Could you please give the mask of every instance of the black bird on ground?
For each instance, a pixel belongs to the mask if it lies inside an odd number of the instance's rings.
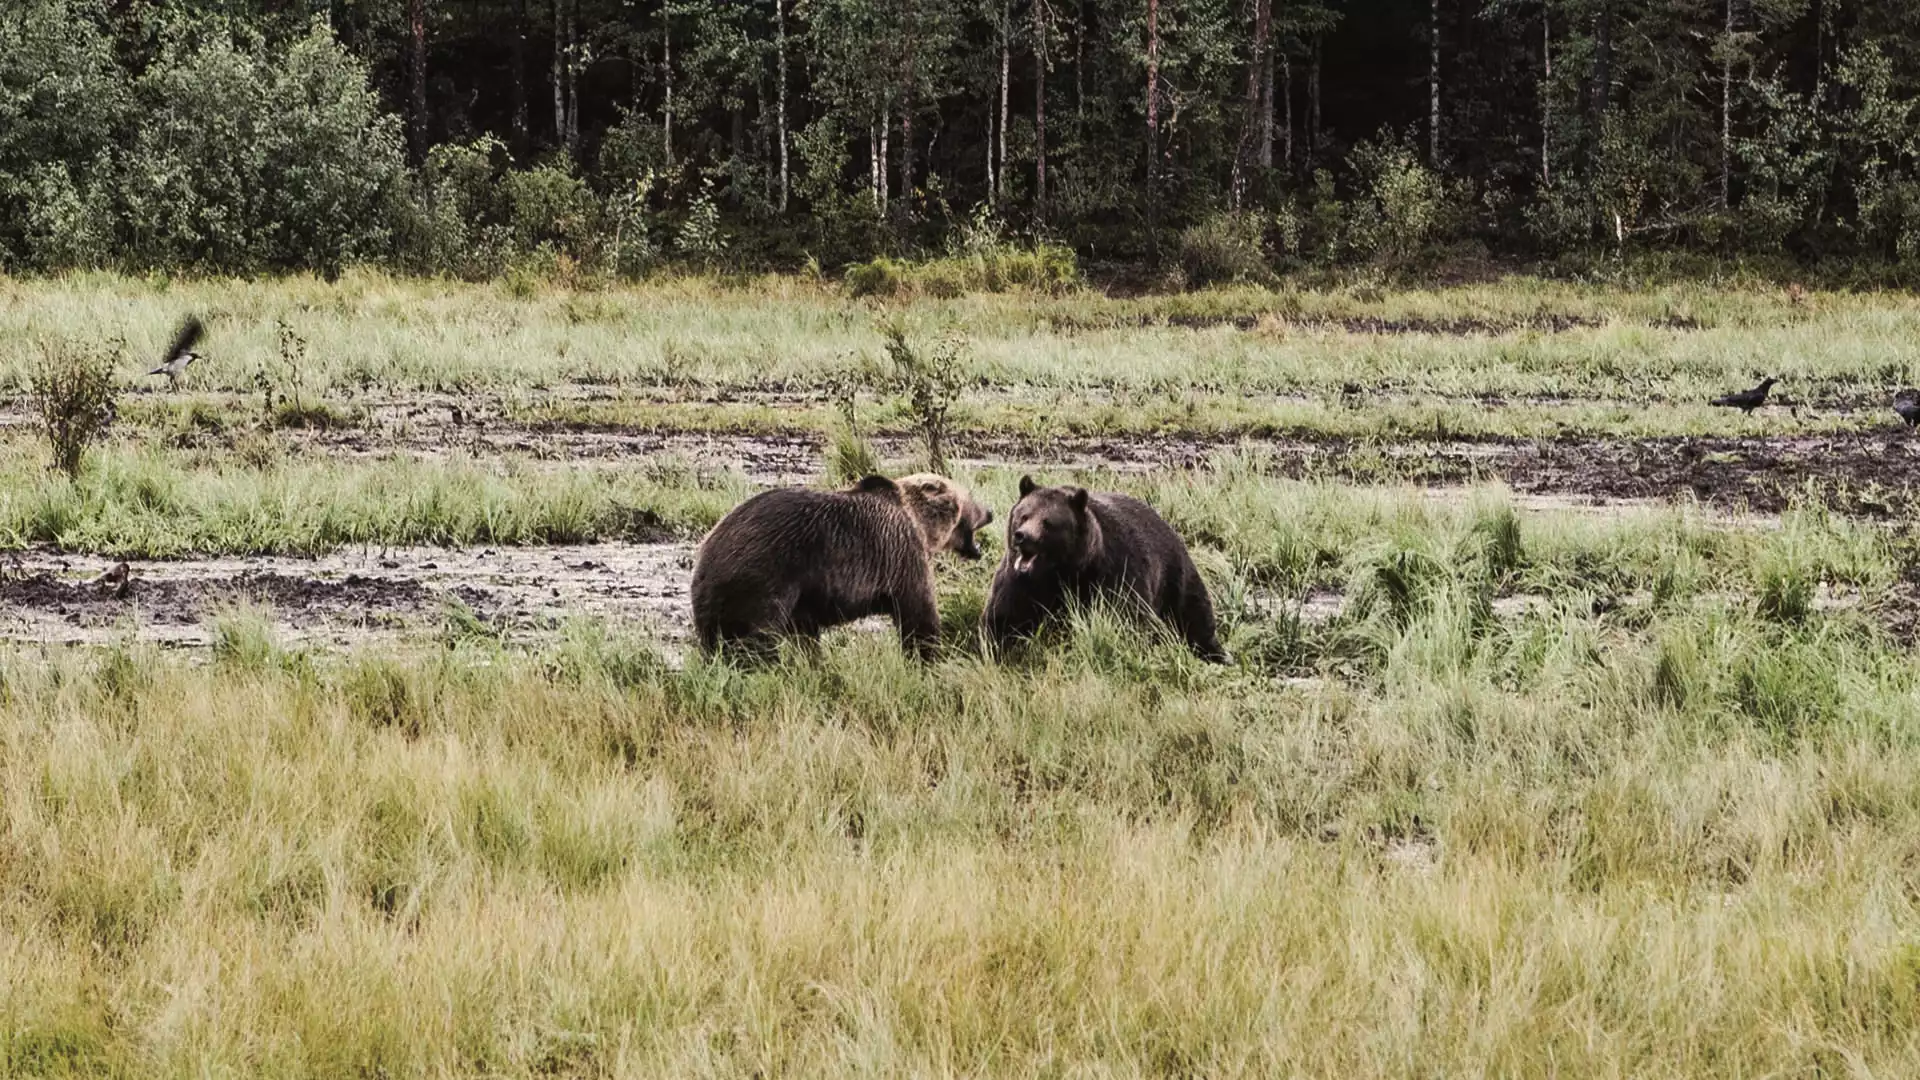
[[[170,387],[177,387],[179,377],[193,361],[200,357],[192,350],[204,334],[205,328],[200,319],[190,315],[182,326],[158,367],[148,372],[148,376],[165,375],[170,379]]]
[[[1771,388],[1778,380],[1773,377],[1767,377],[1754,388],[1723,396],[1712,400],[1711,405],[1715,406],[1737,408],[1750,415],[1753,410],[1763,405]]]
[[[1891,407],[1910,429],[1920,423],[1920,390],[1906,389],[1895,395]]]

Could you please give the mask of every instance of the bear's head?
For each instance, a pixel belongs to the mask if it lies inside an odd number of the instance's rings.
[[[901,503],[919,526],[929,554],[952,552],[968,559],[979,559],[981,554],[976,542],[976,532],[993,521],[993,513],[977,502],[968,490],[945,477],[929,473],[921,473],[901,477],[891,482],[898,492]]]
[[[1068,486],[1040,487],[1027,475],[1020,480],[1020,499],[1011,512],[1008,533],[1009,557],[1014,573],[1022,575],[1075,569],[1085,563],[1098,545],[1098,528],[1088,512],[1089,493],[1084,488]]]

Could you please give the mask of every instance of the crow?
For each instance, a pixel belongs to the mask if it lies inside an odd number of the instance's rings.
[[[170,379],[170,388],[176,388],[180,376],[193,361],[200,357],[192,350],[204,334],[204,325],[197,317],[189,316],[182,326],[159,366],[149,372],[148,376],[165,375]]]
[[[1920,390],[1906,389],[1895,395],[1892,406],[1897,415],[1911,428],[1920,423]]]
[[[1710,404],[1714,406],[1738,408],[1749,415],[1754,409],[1763,405],[1771,388],[1778,380],[1773,377],[1766,377],[1759,385],[1751,389],[1723,396],[1712,400]]]

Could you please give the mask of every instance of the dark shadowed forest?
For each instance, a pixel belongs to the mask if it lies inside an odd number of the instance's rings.
[[[13,273],[96,267],[247,273],[373,265],[480,278],[524,267],[634,276],[663,265],[823,270],[971,250],[1027,253],[1008,274],[1053,280],[1094,265],[1151,269],[1176,286],[1356,263],[1398,270],[1503,260],[1576,262],[1658,254],[1848,266],[1894,277],[1920,253],[1920,5],[1876,0],[133,0],[13,0],[0,7],[0,266]]]

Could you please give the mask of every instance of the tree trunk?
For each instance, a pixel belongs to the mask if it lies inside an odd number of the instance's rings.
[[[994,190],[997,198],[1004,198],[1006,190],[1006,135],[1009,119],[1011,0],[1003,0],[1001,27],[1001,35],[998,163],[994,179]]]
[[[1307,76],[1308,82],[1307,90],[1308,102],[1306,159],[1309,169],[1317,165],[1321,134],[1321,75],[1322,43],[1320,35],[1316,34],[1312,43]]]
[[[910,219],[914,211],[913,201],[915,165],[914,156],[914,113],[912,87],[910,81],[903,94],[903,106],[901,116],[901,132],[902,136],[900,174],[900,183],[902,196],[901,217]]]
[[[1284,105],[1283,163],[1290,172],[1294,161],[1294,135],[1295,125],[1291,87],[1291,56],[1283,52],[1280,57],[1281,77],[1280,89]]]
[[[776,14],[778,82],[776,96],[778,153],[779,165],[778,208],[783,213],[787,210],[790,188],[786,106],[788,77],[784,12],[786,0],[775,0]]]
[[[890,132],[889,120],[890,108],[883,106],[879,122],[879,186],[880,204],[883,211],[891,206],[890,172],[889,165],[891,160],[889,148]]]
[[[876,210],[883,208],[882,183],[882,146],[881,135],[882,125],[878,122],[870,122],[870,192]]]
[[[1730,205],[1731,149],[1731,100],[1735,23],[1734,0],[1725,0],[1725,35],[1722,44],[1721,85],[1721,123],[1719,157],[1719,180],[1718,203],[1720,209],[1726,210]]]
[[[1611,3],[1602,0],[1595,22],[1594,54],[1592,80],[1589,88],[1588,107],[1592,131],[1589,142],[1589,159],[1597,157],[1600,128],[1610,100],[1611,72]]]
[[[1035,81],[1035,137],[1036,171],[1035,205],[1037,217],[1045,221],[1047,196],[1046,174],[1045,81],[1047,66],[1046,0],[1032,0],[1032,24],[1034,39]]]
[[[551,80],[554,123],[554,138],[556,143],[564,142],[567,128],[564,68],[565,69],[564,0],[552,0],[554,28]]]
[[[1547,0],[1542,1],[1542,49],[1543,71],[1539,87],[1540,111],[1541,119],[1540,170],[1541,184],[1546,186],[1551,184],[1551,162],[1550,151],[1552,131],[1552,106],[1551,92],[1552,66],[1550,12]]]
[[[998,197],[995,182],[994,155],[995,125],[995,117],[990,101],[986,113],[986,146],[985,179],[988,205],[997,205]]]
[[[1154,218],[1156,203],[1158,151],[1158,50],[1159,46],[1158,19],[1159,0],[1147,0],[1146,32],[1147,36],[1146,63],[1147,70],[1146,105],[1147,149],[1145,181],[1146,185],[1150,227]]]
[[[527,47],[527,0],[516,0],[510,59],[512,67],[510,86],[511,102],[511,148],[516,159],[525,159],[529,153],[529,105],[525,74]]]
[[[580,53],[578,39],[578,14],[579,0],[571,0],[566,21],[567,37],[567,128],[565,138],[565,145],[570,156],[577,155],[579,140],[579,102],[578,81],[580,66]]]
[[[673,125],[673,81],[671,23],[668,11],[663,8],[662,16],[663,44],[662,76],[663,82],[663,153],[666,164],[670,167],[674,164],[672,133]]]
[[[1259,107],[1260,125],[1258,162],[1262,171],[1271,170],[1273,166],[1275,91],[1275,68],[1271,38],[1271,0],[1259,0],[1260,20],[1256,27],[1256,37],[1261,47],[1261,99]]]
[[[1084,76],[1084,49],[1086,29],[1085,14],[1085,0],[1078,0],[1075,18],[1075,97],[1076,111],[1074,132],[1076,143],[1084,141],[1085,110]]]
[[[408,8],[410,39],[409,103],[408,127],[410,160],[417,167],[425,161],[427,134],[426,67],[426,0],[409,0]]]
[[[1441,162],[1440,52],[1440,0],[1431,0],[1430,11],[1429,123],[1429,164],[1437,170]]]
[[[1247,185],[1246,170],[1259,136],[1262,75],[1270,8],[1269,0],[1256,0],[1251,55],[1247,71],[1243,123],[1233,162],[1229,204],[1237,212],[1241,207]]]

